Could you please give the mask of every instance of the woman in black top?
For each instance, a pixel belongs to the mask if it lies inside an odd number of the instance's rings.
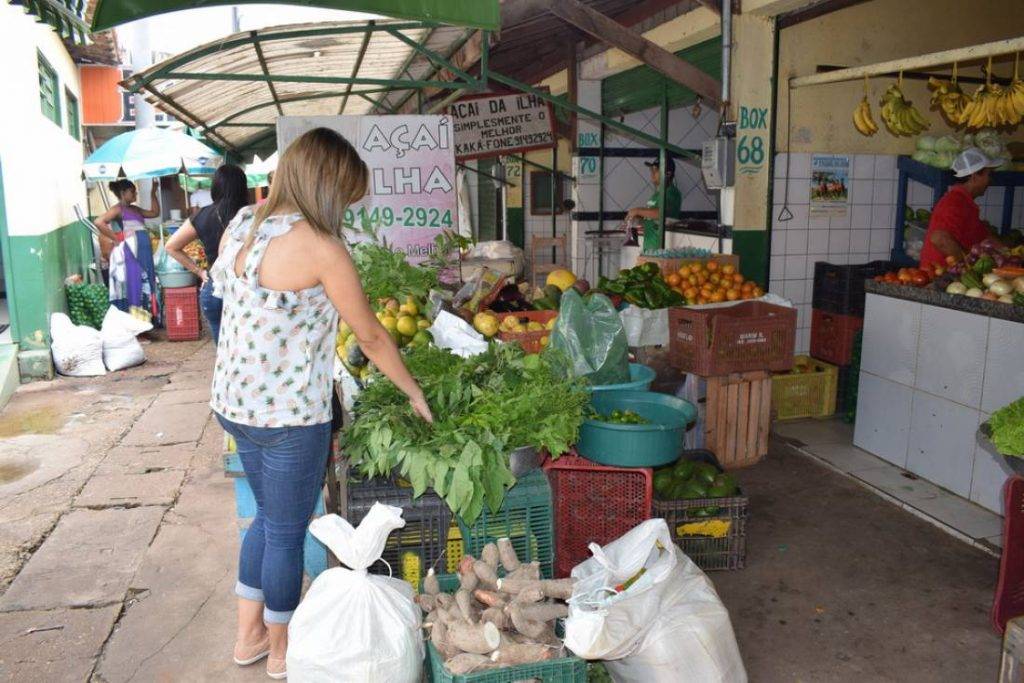
[[[239,209],[248,204],[247,176],[239,166],[226,164],[218,168],[213,178],[211,193],[213,203],[201,209],[175,232],[165,246],[166,252],[187,269],[201,278],[200,304],[215,342],[219,340],[222,300],[214,295],[207,270],[201,268],[183,249],[198,238],[202,243],[206,256],[208,267],[212,267],[217,257],[222,234]]]

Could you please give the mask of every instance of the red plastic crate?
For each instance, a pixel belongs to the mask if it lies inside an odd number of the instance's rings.
[[[168,341],[192,341],[200,339],[200,316],[198,298],[198,286],[179,288],[170,288],[164,289],[164,317]]]
[[[814,358],[841,366],[850,364],[852,359],[855,338],[857,333],[863,326],[863,318],[826,312],[818,309],[813,309],[811,330],[810,355]]]
[[[650,517],[653,491],[653,474],[651,468],[623,468],[598,465],[573,453],[545,462],[544,469],[551,485],[554,510],[555,577],[568,577],[573,567],[591,556],[588,545],[593,542],[603,545],[609,543]]]
[[[552,330],[544,329],[545,330],[532,331],[518,333],[498,331],[498,339],[505,342],[517,342],[527,354],[540,353],[545,347],[541,340],[550,336]],[[558,316],[558,311],[548,310],[541,311],[531,311],[498,313],[499,326],[507,317],[515,317],[521,321],[536,322],[545,325]]]
[[[1007,481],[1004,487],[1004,507],[1003,546],[997,585],[991,615],[993,625],[998,632],[1002,633],[1008,621],[1024,614],[1024,484],[1024,477],[1012,476]]]
[[[791,369],[794,361],[795,337],[797,314],[795,309],[756,301],[748,301],[731,306],[701,309],[680,307],[669,308],[670,348],[671,360],[677,369],[705,377],[718,376],[751,371],[782,371]]]

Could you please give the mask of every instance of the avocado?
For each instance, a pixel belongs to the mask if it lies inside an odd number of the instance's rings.
[[[653,482],[654,488],[658,495],[663,498],[670,492],[674,482],[672,470],[663,469],[655,472]]]
[[[687,480],[691,478],[694,471],[695,463],[692,461],[683,459],[685,460],[679,460],[672,468],[673,477],[679,480]]]
[[[735,488],[727,485],[713,485],[707,489],[707,496],[710,498],[721,498],[731,496]]]
[[[681,493],[680,498],[686,500],[691,500],[705,498],[707,494],[707,487],[701,483],[695,480],[690,480],[679,485],[675,490]]]
[[[706,485],[711,485],[716,477],[719,473],[714,466],[706,463],[695,463],[694,471],[693,475],[694,479],[702,482]]]

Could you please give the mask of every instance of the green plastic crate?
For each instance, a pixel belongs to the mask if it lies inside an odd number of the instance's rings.
[[[480,516],[471,526],[459,517],[458,522],[465,546],[465,553],[479,557],[482,547],[502,537],[509,537],[521,562],[539,561],[543,578],[552,578],[554,553],[553,540],[553,520],[551,488],[542,470],[536,470],[519,478],[517,482],[507,493],[500,510],[492,514],[486,504]]]
[[[444,659],[429,640],[427,646],[428,665],[433,683],[513,683],[526,680],[544,683],[587,683],[587,662],[574,656],[530,664],[511,666],[462,675],[452,675],[444,668]]]

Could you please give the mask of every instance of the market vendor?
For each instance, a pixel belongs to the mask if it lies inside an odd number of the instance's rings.
[[[651,180],[655,190],[644,206],[631,208],[627,213],[627,218],[639,217],[643,219],[643,251],[648,253],[663,248],[663,233],[660,217],[660,170],[658,161],[649,161],[644,164],[649,167]],[[681,209],[682,196],[674,182],[675,168],[674,161],[670,156],[666,158],[665,195],[665,218],[679,218]]]
[[[122,310],[128,311],[130,306],[140,306],[156,314],[158,309],[154,295],[156,284],[155,268],[152,247],[145,224],[146,219],[155,218],[161,215],[159,196],[159,181],[153,180],[151,188],[150,209],[143,209],[135,204],[138,199],[137,187],[132,181],[122,178],[109,183],[110,191],[119,201],[93,222],[104,238],[114,243],[127,245],[135,262],[130,269],[125,263],[127,259],[123,251],[115,247],[110,268],[112,282],[111,291],[111,303]],[[122,282],[125,286],[117,286],[115,282]]]
[[[975,199],[983,195],[990,183],[991,169],[1000,165],[1001,161],[991,159],[976,147],[969,147],[958,155],[952,166],[955,175],[959,180],[939,201],[934,207],[926,233],[920,259],[920,266],[943,266],[947,264],[946,257],[950,256],[958,260],[975,245],[992,235],[989,226],[980,219],[980,211]]]

